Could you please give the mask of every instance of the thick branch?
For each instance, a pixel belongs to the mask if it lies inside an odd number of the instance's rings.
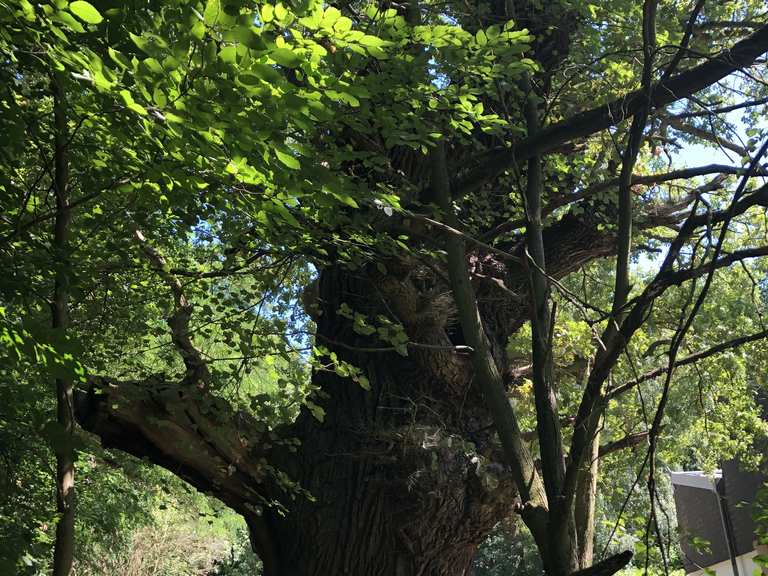
[[[562,441],[558,415],[558,402],[553,386],[553,369],[550,337],[551,329],[549,283],[546,274],[546,265],[541,210],[541,199],[543,187],[541,157],[535,156],[528,161],[528,179],[524,198],[527,216],[526,238],[528,254],[532,264],[528,266],[529,287],[531,304],[530,316],[532,331],[532,374],[536,411],[538,436],[542,461],[542,470],[551,515],[559,514],[554,510],[561,491],[565,468],[562,450]],[[526,105],[526,116],[529,135],[538,132],[539,120],[535,94],[531,91],[529,82],[529,93]]]
[[[664,71],[661,82],[665,81],[676,71],[678,66],[688,51],[688,46],[693,35],[696,21],[704,6],[707,0],[697,0],[693,10],[690,15],[684,31],[683,38],[676,53]]]
[[[448,259],[448,272],[461,326],[467,343],[473,349],[472,358],[475,380],[483,392],[508,462],[524,503],[522,514],[537,541],[545,547],[546,532],[547,498],[533,459],[524,442],[516,416],[509,402],[503,382],[490,351],[489,345],[483,328],[467,266],[465,249],[462,240],[457,235],[448,235],[445,242]],[[454,228],[459,228],[452,207],[444,146],[441,142],[433,153],[432,163],[433,167],[432,186],[437,194],[447,223]]]
[[[714,20],[700,24],[697,28],[701,30],[714,29],[756,29],[761,27],[764,23],[753,21],[734,21]]]
[[[766,104],[768,104],[768,97],[744,102],[736,104],[717,108],[691,112],[682,113],[674,115],[673,117],[679,119],[684,119],[697,117],[718,115],[745,108],[754,107]]]
[[[497,148],[481,158],[479,166],[471,170],[453,186],[456,195],[465,195],[492,181],[512,166],[533,156],[547,153],[567,142],[586,137],[620,123],[636,114],[646,102],[646,91],[641,89],[626,95],[609,103],[578,114],[543,130],[535,136],[530,136],[509,148]],[[672,77],[664,82],[653,87],[653,94],[650,104],[651,108],[659,108],[687,97],[717,82],[735,71],[750,65],[768,49],[768,25],[763,24],[758,30],[736,44],[732,48],[712,57],[702,64]]]
[[[687,124],[676,118],[672,117],[665,120],[667,123],[678,131],[683,132],[712,143],[723,148],[730,150],[738,154],[742,157],[747,156],[749,152],[746,148],[737,144],[724,139],[717,135],[701,128]]]
[[[99,436],[104,447],[118,449],[165,467],[202,491],[211,493],[245,516],[255,516],[258,507],[265,503],[264,493],[256,491],[268,480],[267,452],[269,444],[264,428],[249,415],[234,411],[225,401],[200,392],[196,388],[164,382],[160,376],[139,382],[115,381],[104,378],[92,378],[87,391],[78,390],[75,405],[76,417],[83,428]]]
[[[210,385],[211,375],[208,367],[200,352],[193,343],[189,332],[189,323],[193,309],[192,305],[186,298],[181,282],[172,274],[164,257],[152,246],[148,242],[140,230],[135,230],[134,235],[141,245],[142,250],[154,269],[171,290],[174,298],[174,313],[168,318],[167,322],[170,328],[173,343],[181,355],[186,368],[185,383],[190,384],[196,384],[204,389]]]
[[[728,254],[715,260],[694,268],[681,270],[669,273],[663,277],[662,282],[665,288],[674,285],[679,285],[694,278],[698,278],[707,274],[710,269],[717,269],[729,266],[737,262],[744,260],[768,255],[768,246],[760,246],[762,247],[749,248],[735,251]]]
[[[632,175],[631,186],[642,185],[653,185],[675,180],[689,179],[710,174],[731,175],[742,175],[746,173],[747,169],[743,167],[717,164],[711,164],[697,167],[681,169],[663,173],[647,175]],[[542,217],[546,217],[554,213],[557,209],[590,197],[598,193],[619,185],[619,177],[594,184],[576,193],[556,196],[542,209]],[[505,221],[482,236],[482,240],[489,241],[504,233],[521,228],[526,224],[525,217],[520,219]],[[755,176],[768,176],[768,170],[761,168],[755,172]]]
[[[599,458],[615,452],[640,445],[640,444],[647,443],[648,437],[648,431],[638,432],[639,433],[630,434],[618,440],[604,444],[599,447]]]
[[[56,207],[52,248],[55,277],[53,295],[51,304],[52,328],[64,336],[69,326],[69,307],[71,276],[72,272],[69,251],[72,217],[69,192],[69,141],[67,112],[62,77],[55,72],[51,82],[54,104],[54,177],[53,187]],[[73,382],[71,377],[60,377],[55,380],[57,403],[57,421],[67,441],[56,448],[56,500],[58,517],[56,525],[56,537],[54,550],[53,571],[54,576],[68,576],[72,573],[74,549],[75,495],[74,475],[75,471],[75,456],[71,440],[74,428],[73,399]]]
[[[692,233],[695,228],[722,223],[728,217],[728,210],[726,210],[709,213],[705,212],[688,214],[688,219],[685,224],[689,227],[688,234]],[[752,207],[757,206],[768,206],[768,185],[765,185],[736,202],[734,215],[738,215],[742,214]],[[647,224],[649,226],[665,226],[676,225],[685,215],[678,212],[656,215],[649,217]]]
[[[629,264],[631,251],[633,216],[633,200],[631,187],[632,175],[639,151],[648,117],[653,96],[652,78],[656,45],[656,23],[657,0],[645,0],[643,10],[643,51],[644,55],[642,84],[644,97],[643,102],[638,111],[633,117],[627,140],[627,146],[623,153],[618,193],[618,228],[617,251],[614,292],[612,304],[612,320],[606,329],[606,337],[613,333],[629,294]]]
[[[633,552],[628,550],[607,558],[589,568],[584,569],[574,573],[570,576],[611,576],[623,568],[629,563],[633,556]]]

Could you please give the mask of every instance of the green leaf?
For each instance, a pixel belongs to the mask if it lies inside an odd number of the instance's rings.
[[[249,86],[258,86],[261,82],[261,78],[255,74],[249,73],[243,73],[237,76],[237,80],[244,85]]]
[[[352,20],[346,17],[341,17],[335,22],[333,27],[336,32],[342,34],[352,29]]]
[[[362,388],[367,391],[371,390],[369,379],[365,376],[363,375],[359,375],[354,379],[360,386]]]
[[[148,111],[144,107],[134,101],[131,93],[127,90],[124,89],[120,91],[120,95],[124,102],[127,108],[132,110],[136,112],[141,115],[146,115]]]
[[[218,22],[222,12],[222,8],[221,4],[219,0],[209,0],[206,4],[203,16],[205,24],[209,26],[213,26]]]
[[[243,25],[241,26],[237,26],[227,31],[223,35],[223,40],[231,42],[238,42],[246,46],[255,50],[265,50],[267,46],[256,28],[250,25]]]
[[[275,9],[273,5],[269,4],[264,4],[261,8],[260,12],[260,16],[263,23],[267,23],[271,22],[274,18],[275,14]]]
[[[70,14],[62,11],[63,12],[58,12],[51,17],[52,19],[63,23],[69,28],[74,31],[80,33],[85,33],[86,31],[84,27]]]
[[[275,18],[279,21],[283,21],[289,15],[288,10],[284,7],[282,3],[278,3],[274,8],[274,14]]]
[[[69,10],[76,16],[85,22],[91,24],[97,24],[103,21],[103,18],[97,9],[92,5],[90,3],[83,0],[77,0],[69,4]]]
[[[155,86],[153,93],[153,99],[156,104],[161,108],[165,107],[167,103],[167,99],[162,89],[158,86]]]
[[[289,168],[295,170],[299,170],[301,166],[299,160],[292,155],[288,153],[284,152],[277,148],[274,149],[275,153],[280,162]]]
[[[277,48],[270,53],[270,56],[274,61],[283,66],[291,68],[296,68],[303,62],[302,58],[288,48]]]
[[[321,24],[323,28],[330,30],[338,19],[341,18],[341,14],[340,10],[332,6],[327,8],[324,12]]]
[[[254,64],[252,67],[252,71],[256,76],[269,83],[276,84],[282,80],[282,74],[272,66],[264,64]]]
[[[222,48],[219,53],[219,58],[224,62],[233,64],[236,63],[237,47],[229,45]]]
[[[371,46],[380,47],[384,45],[385,41],[375,36],[366,34],[358,40],[360,44],[367,47]]]
[[[367,49],[368,53],[375,58],[382,60],[386,60],[388,56],[386,52],[380,48],[376,46],[368,46]]]
[[[320,406],[306,399],[305,403],[307,407],[310,411],[313,417],[317,420],[322,423],[324,420],[326,413],[324,409]]]
[[[129,32],[129,36],[135,45],[144,52],[148,52],[148,48],[150,44],[148,40],[138,35]]]
[[[27,0],[20,0],[19,4],[22,10],[23,17],[28,21],[35,21],[35,10],[32,4]]]
[[[151,57],[143,60],[143,64],[152,72],[156,74],[161,74],[164,72],[162,67],[160,63],[157,59]]]
[[[127,69],[131,67],[131,63],[129,59],[123,54],[115,50],[111,47],[108,47],[108,53],[111,59],[123,69]]]

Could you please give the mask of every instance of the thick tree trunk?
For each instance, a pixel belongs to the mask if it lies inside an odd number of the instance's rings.
[[[354,389],[355,383],[338,379],[337,388],[348,388],[342,403],[336,395],[326,409],[340,412],[328,415],[322,424],[305,414],[297,428],[301,430],[302,445],[292,475],[312,494],[314,501],[298,498],[289,504],[285,515],[274,509],[266,509],[263,518],[271,539],[263,546],[257,546],[263,558],[272,556],[276,561],[267,572],[270,576],[370,575],[393,576],[465,576],[478,545],[497,521],[510,513],[514,494],[512,484],[502,478],[492,478],[501,485],[490,488],[459,441],[440,427],[406,422],[416,411],[429,409],[385,400],[394,383],[381,363],[372,379],[372,393]],[[274,550],[265,554],[265,548],[271,544]]]
[[[332,269],[323,271],[320,283],[322,314],[318,319],[318,339],[346,343],[334,348],[339,357],[363,369],[370,381],[370,390],[331,371],[318,371],[313,382],[322,391],[311,399],[326,411],[322,423],[304,408],[296,422],[278,431],[278,442],[253,419],[192,386],[168,383],[158,379],[142,382],[118,382],[94,378],[90,393],[78,395],[77,414],[83,427],[101,436],[104,446],[112,446],[163,465],[202,490],[211,493],[242,514],[250,526],[252,544],[264,563],[266,576],[464,576],[479,545],[497,522],[513,513],[516,491],[508,470],[490,458],[493,444],[487,414],[471,388],[448,388],[423,371],[423,362],[391,352],[357,352],[348,348],[386,346],[383,342],[354,334],[347,319],[335,314],[343,301],[365,313],[372,313],[371,281]],[[286,477],[300,486],[300,490],[287,486]]]
[[[362,353],[337,348],[340,357],[364,370],[370,380],[370,391],[331,372],[318,372],[313,381],[320,386],[327,400],[315,399],[326,410],[323,423],[304,412],[289,432],[302,441],[295,458],[282,453],[275,460],[313,496],[314,502],[300,497],[289,504],[285,516],[274,509],[266,509],[262,521],[272,536],[262,549],[272,544],[275,563],[267,573],[271,576],[377,575],[384,576],[459,576],[467,574],[477,547],[496,523],[512,512],[515,490],[507,472],[475,452],[484,442],[468,443],[465,425],[473,420],[470,408],[461,420],[459,402],[445,389],[442,397],[434,397],[435,383],[412,358],[392,353]],[[349,327],[349,322],[334,313],[346,301],[353,309],[372,314],[370,281],[331,269],[324,271],[319,287],[323,313],[318,319],[318,339],[370,347],[371,340],[364,342]]]

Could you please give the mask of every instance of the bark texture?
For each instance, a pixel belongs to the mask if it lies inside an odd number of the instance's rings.
[[[399,576],[461,576],[467,574],[476,548],[497,522],[511,516],[519,499],[513,476],[500,457],[492,418],[474,377],[464,335],[455,322],[456,311],[444,275],[405,257],[386,261],[386,274],[376,267],[352,273],[334,266],[321,270],[316,306],[317,338],[346,361],[364,370],[370,382],[370,391],[330,371],[317,372],[312,378],[320,391],[311,399],[326,410],[322,423],[304,409],[295,423],[272,432],[249,415],[238,411],[186,376],[174,383],[160,376],[141,381],[119,381],[95,376],[76,398],[77,417],[83,427],[97,434],[105,446],[114,447],[164,466],[203,491],[217,497],[247,518],[254,547],[264,562],[266,576],[333,574]],[[491,353],[504,366],[503,345],[529,314],[527,271],[520,265],[504,263],[480,250],[466,256]],[[614,244],[610,235],[598,229],[599,217],[569,215],[542,231],[548,272],[556,279],[596,258],[611,254]],[[389,314],[401,319],[412,343],[406,357],[393,352],[370,352],[382,342],[353,332],[350,320],[336,313],[343,302],[365,315]],[[524,250],[523,240],[505,247],[518,255]]]
[[[141,382],[119,382],[93,378],[89,391],[78,394],[77,413],[83,427],[99,435],[104,445],[118,448],[166,467],[202,490],[213,494],[244,515],[250,527],[253,544],[264,562],[267,576],[302,576],[335,574],[401,576],[457,576],[466,574],[478,545],[497,522],[511,514],[516,492],[507,470],[483,456],[482,448],[490,445],[490,435],[477,434],[475,443],[469,443],[472,403],[464,414],[459,396],[433,397],[435,382],[414,359],[391,353],[366,355],[339,348],[338,355],[367,369],[371,391],[329,372],[316,373],[315,382],[324,392],[314,399],[327,412],[322,423],[304,409],[296,422],[274,434],[262,429],[257,421],[196,388],[157,379]],[[357,298],[370,303],[371,282],[330,268],[321,275],[320,292],[323,303],[318,332],[326,338],[346,342],[360,342],[345,319],[334,314],[342,302]],[[302,487],[300,492],[285,485],[285,475]]]

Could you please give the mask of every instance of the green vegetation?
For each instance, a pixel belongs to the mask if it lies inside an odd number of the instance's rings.
[[[764,467],[757,445],[768,433],[757,399],[766,397],[768,283],[766,138],[768,25],[763,1],[497,0],[377,2],[199,0],[145,1],[0,0],[0,542],[0,574],[295,576],[314,574],[429,576],[527,574],[608,576],[617,571],[666,574],[682,569],[667,469],[714,469],[726,457]]]

